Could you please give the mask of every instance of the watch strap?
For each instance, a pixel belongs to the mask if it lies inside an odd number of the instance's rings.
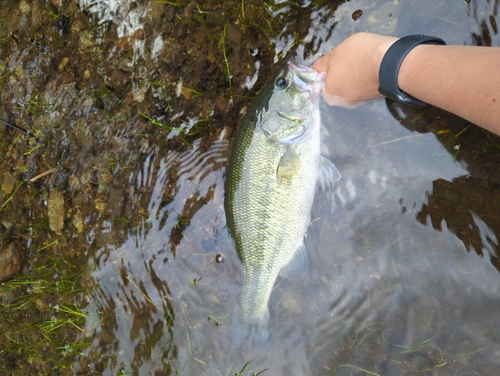
[[[379,93],[389,98],[402,103],[424,108],[427,104],[411,96],[400,89],[398,85],[398,76],[401,65],[408,53],[415,47],[421,44],[431,44],[446,45],[446,43],[440,38],[420,34],[406,36],[401,38],[391,45],[385,54],[380,65],[379,76]]]

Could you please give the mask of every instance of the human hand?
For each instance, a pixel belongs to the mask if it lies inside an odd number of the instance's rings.
[[[313,64],[312,68],[321,73],[326,72],[326,77],[322,93],[325,100],[328,104],[348,108],[353,108],[369,100],[382,97],[378,92],[379,82],[379,68],[386,51],[398,38],[363,32],[349,37]]]

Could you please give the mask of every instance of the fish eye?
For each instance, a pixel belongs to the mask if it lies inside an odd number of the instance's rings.
[[[287,80],[285,78],[281,77],[278,77],[275,83],[276,88],[280,89],[284,89],[287,85]]]

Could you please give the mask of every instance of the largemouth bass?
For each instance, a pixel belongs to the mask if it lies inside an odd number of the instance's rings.
[[[310,221],[310,214],[319,174],[337,181],[341,177],[332,162],[320,156],[320,119],[318,100],[325,77],[312,69],[287,61],[276,73],[272,81],[260,94],[245,115],[233,145],[225,184],[225,207],[227,226],[236,246],[243,268],[242,289],[239,301],[234,311],[229,336],[236,342],[250,341],[254,346],[260,346],[268,342],[269,299],[278,274],[294,281],[304,276],[308,267],[308,258],[303,240]]]

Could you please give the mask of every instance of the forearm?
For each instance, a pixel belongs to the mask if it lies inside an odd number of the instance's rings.
[[[398,74],[398,86],[408,94],[422,101],[447,110],[495,133],[500,135],[500,47],[450,46],[423,44],[412,49],[403,61]],[[395,42],[397,38],[369,33],[358,33],[351,36],[313,64],[313,68],[327,73],[323,96],[329,104],[347,107],[380,96],[378,92],[380,64],[389,47]]]
[[[418,45],[410,52],[402,63],[398,78],[398,85],[405,92],[425,102],[444,109],[500,135],[500,48],[461,46]]]

